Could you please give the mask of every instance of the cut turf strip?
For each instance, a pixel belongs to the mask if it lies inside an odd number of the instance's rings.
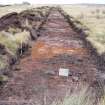
[[[90,51],[84,43],[83,39],[81,39],[81,35],[75,32],[71,27],[64,17],[60,12],[56,10],[52,10],[50,13],[46,22],[41,28],[39,34],[40,32],[40,37],[38,38],[36,42],[34,42],[31,51],[31,55],[28,56],[23,58],[18,66],[19,66],[21,70],[19,71],[14,71],[13,76],[8,82],[0,91],[0,105],[50,105],[53,101],[57,100],[61,100],[68,92],[72,92],[74,88],[78,87],[77,92],[80,88],[85,85],[89,85],[95,82],[98,71],[96,62],[94,58],[91,54]],[[69,69],[69,73],[70,73],[68,77],[63,77],[59,76],[59,69],[62,68]]]

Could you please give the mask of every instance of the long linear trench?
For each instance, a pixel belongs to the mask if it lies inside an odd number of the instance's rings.
[[[58,11],[54,10],[52,10],[47,20],[40,31],[41,36],[38,39],[32,46],[31,55],[26,57],[22,59],[19,65],[22,69],[19,71],[14,71],[13,76],[6,84],[2,89],[0,92],[0,105],[51,105],[52,102],[56,100],[61,99],[67,94],[71,91],[76,87],[80,87],[85,85],[90,84],[94,81],[95,81],[95,77],[98,70],[97,71],[97,66],[88,49],[85,45],[83,40],[80,38],[80,34],[77,33],[73,31],[73,30],[62,15]],[[62,77],[58,76],[58,72],[60,68],[65,68],[70,70],[70,74],[69,77]]]

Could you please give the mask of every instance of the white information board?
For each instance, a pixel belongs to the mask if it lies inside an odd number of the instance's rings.
[[[69,69],[64,68],[60,68],[59,71],[59,76],[67,76],[68,78],[69,74]]]

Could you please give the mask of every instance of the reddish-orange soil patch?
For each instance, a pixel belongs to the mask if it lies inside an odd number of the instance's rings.
[[[47,43],[40,40],[36,42],[32,49],[32,57],[33,59],[37,58],[41,59],[46,58],[51,58],[57,55],[66,54],[75,55],[79,55],[77,54],[82,55],[88,54],[87,53],[87,49],[83,48],[70,48],[69,46],[67,47],[62,46],[62,45],[58,46],[54,45],[50,45],[50,42],[49,44],[45,44]],[[57,44],[59,45],[59,43]]]

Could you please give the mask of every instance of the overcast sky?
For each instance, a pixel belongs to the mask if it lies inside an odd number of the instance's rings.
[[[0,0],[0,4],[8,4],[21,3],[24,1],[27,1],[33,4],[68,4],[81,3],[92,3],[101,4],[105,4],[105,0]]]

